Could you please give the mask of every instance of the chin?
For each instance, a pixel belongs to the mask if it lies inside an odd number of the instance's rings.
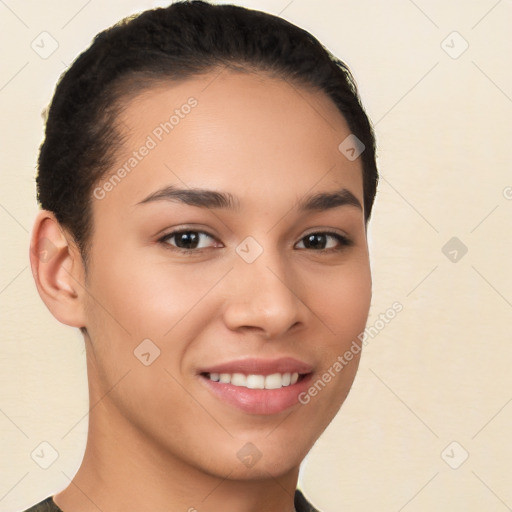
[[[265,480],[271,478],[279,478],[284,477],[292,472],[297,471],[302,460],[298,460],[295,456],[286,461],[281,458],[271,457],[273,458],[265,461],[263,457],[252,466],[241,463],[236,465],[228,470],[229,475],[227,479],[232,480],[248,481],[257,480]],[[221,476],[225,477],[226,473]]]
[[[237,440],[221,452],[211,453],[208,460],[197,461],[195,465],[200,470],[217,478],[226,478],[230,480],[236,480],[245,481],[284,477],[292,472],[297,471],[303,459],[311,447],[301,450],[295,445],[289,447],[287,451],[273,447],[271,443],[256,440],[254,444]]]

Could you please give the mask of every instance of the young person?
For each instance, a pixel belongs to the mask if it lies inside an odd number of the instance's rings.
[[[85,341],[90,403],[88,439],[82,464],[68,487],[28,509],[32,512],[125,512],[146,511],[303,512],[316,510],[297,488],[300,463],[341,407],[355,377],[361,349],[358,335],[365,329],[371,298],[371,279],[366,231],[378,182],[374,136],[349,70],[310,34],[280,18],[241,7],[190,1],[144,12],[101,33],[60,79],[48,115],[45,139],[40,150],[37,187],[41,209],[35,221],[31,241],[31,266],[38,292],[57,321],[80,328]]]

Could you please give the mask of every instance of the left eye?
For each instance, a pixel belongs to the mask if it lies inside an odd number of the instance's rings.
[[[327,233],[320,232],[316,233],[311,233],[302,238],[299,244],[302,244],[304,249],[329,250],[333,249],[334,250],[339,246],[345,246],[350,244],[349,240],[345,237],[337,233]],[[329,239],[332,242],[329,244]]]
[[[204,232],[198,231],[179,231],[168,234],[159,241],[173,245],[177,248],[185,251],[204,248],[208,247],[207,243],[207,239],[214,240],[212,236]],[[169,242],[174,239],[174,243]]]

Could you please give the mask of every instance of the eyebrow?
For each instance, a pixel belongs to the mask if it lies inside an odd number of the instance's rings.
[[[197,188],[182,189],[169,185],[152,193],[135,205],[145,204],[160,201],[180,202],[188,205],[210,209],[224,209],[234,211],[240,211],[240,202],[237,197],[229,193]],[[345,187],[337,191],[316,193],[308,196],[298,201],[298,211],[322,211],[344,206],[352,206],[357,208],[363,210],[361,203],[357,197]]]

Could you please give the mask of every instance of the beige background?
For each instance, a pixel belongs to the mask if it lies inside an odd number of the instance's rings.
[[[512,358],[512,268],[512,215],[511,137],[512,133],[511,0],[396,0],[383,2],[364,0],[244,0],[237,3],[278,14],[309,30],[350,65],[360,85],[363,100],[376,127],[382,177],[370,233],[374,282],[374,296],[369,327],[397,300],[404,310],[368,341],[354,386],[343,408],[307,458],[301,473],[301,486],[315,505],[325,511],[512,511],[512,373],[509,368]],[[0,218],[2,238],[0,269],[0,365],[0,512],[19,511],[66,486],[79,466],[85,445],[88,408],[83,344],[77,330],[58,324],[38,297],[28,264],[28,238],[36,211],[34,169],[43,127],[41,112],[50,99],[57,77],[89,43],[94,34],[124,16],[162,3],[147,0],[71,1],[0,0],[1,66],[0,70],[1,156]],[[53,445],[60,457],[47,469],[40,468],[29,455],[43,440]],[[45,30],[58,42],[58,49],[44,60],[30,45]],[[453,236],[458,244],[442,249]],[[461,243],[469,249],[463,256]]]

